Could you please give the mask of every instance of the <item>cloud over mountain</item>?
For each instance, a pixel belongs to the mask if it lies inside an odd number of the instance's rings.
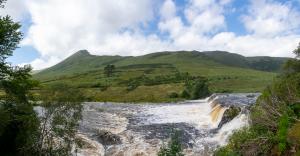
[[[130,0],[88,0],[26,0],[22,1],[18,0],[9,0],[7,4],[6,10],[0,14],[10,14],[15,19],[20,21],[31,20],[26,22],[29,28],[21,45],[33,46],[39,53],[40,57],[35,59],[31,63],[35,69],[45,68],[58,62],[77,51],[81,49],[86,49],[94,54],[103,55],[140,55],[156,51],[173,50],[225,50],[250,56],[257,55],[284,56],[292,56],[291,52],[300,40],[300,7],[292,4],[300,4],[295,1],[286,2],[271,0],[249,0],[242,5],[243,12],[235,0],[189,0],[181,1],[167,0],[163,1],[155,0],[138,0],[133,2]],[[243,32],[234,31],[241,28]]]

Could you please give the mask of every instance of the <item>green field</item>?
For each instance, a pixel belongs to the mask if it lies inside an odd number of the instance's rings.
[[[59,83],[65,83],[78,88],[81,88],[91,101],[143,102],[154,102],[173,101],[182,100],[179,98],[169,98],[169,95],[174,92],[180,94],[184,87],[184,81],[177,78],[178,75],[188,73],[192,76],[201,76],[206,77],[209,81],[209,87],[212,92],[259,92],[268,85],[280,70],[280,65],[288,59],[286,58],[256,57],[248,57],[226,52],[198,52],[194,51],[190,52],[166,52],[154,53],[142,56],[135,57],[107,56],[97,56],[89,54],[87,51],[79,51],[60,63],[50,68],[41,71],[33,75],[34,79],[40,80],[42,85],[51,85]],[[107,77],[104,73],[104,67],[112,63],[116,67],[112,77]],[[128,89],[129,84],[139,82],[133,89]]]

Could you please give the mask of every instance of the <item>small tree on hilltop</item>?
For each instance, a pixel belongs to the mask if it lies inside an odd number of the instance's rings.
[[[104,73],[107,77],[111,77],[113,74],[115,70],[115,66],[111,64],[110,64],[104,67]]]

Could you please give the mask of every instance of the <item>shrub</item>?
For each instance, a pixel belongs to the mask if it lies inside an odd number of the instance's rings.
[[[179,96],[176,92],[172,92],[169,96],[169,98],[178,98]]]
[[[187,99],[191,98],[190,97],[190,96],[189,92],[185,89],[181,94],[181,97]]]
[[[182,152],[182,146],[180,142],[179,136],[179,132],[177,131],[175,131],[175,132],[172,136],[170,141],[169,141],[167,146],[165,146],[165,145],[161,147],[159,153],[158,151],[158,156],[184,156],[184,154]]]
[[[191,99],[196,99],[203,98],[209,96],[210,92],[209,93],[208,82],[207,84],[208,80],[206,78],[202,77],[194,77],[191,79],[186,80],[185,85],[185,89],[182,93],[182,97],[184,98]]]
[[[135,81],[130,82],[127,86],[127,90],[126,88],[127,91],[132,91],[136,89],[139,85],[139,83]]]
[[[285,114],[280,118],[279,123],[277,135],[278,139],[279,144],[278,142],[279,151],[280,153],[286,150],[287,142],[287,136],[289,121],[287,114]]]
[[[205,79],[197,79],[194,83],[194,84],[191,97],[193,99],[203,98],[208,96],[209,95],[209,91],[207,83],[207,80]]]

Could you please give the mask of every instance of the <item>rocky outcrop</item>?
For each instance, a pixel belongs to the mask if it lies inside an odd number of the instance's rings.
[[[218,128],[220,128],[225,124],[229,122],[233,119],[238,115],[240,114],[241,110],[241,108],[240,107],[230,106],[224,113],[222,118],[218,126]]]
[[[103,130],[99,130],[97,134],[96,133],[96,137],[98,141],[99,142],[103,145],[114,145],[123,143],[121,141],[121,140],[120,136],[119,136],[108,131]]]

